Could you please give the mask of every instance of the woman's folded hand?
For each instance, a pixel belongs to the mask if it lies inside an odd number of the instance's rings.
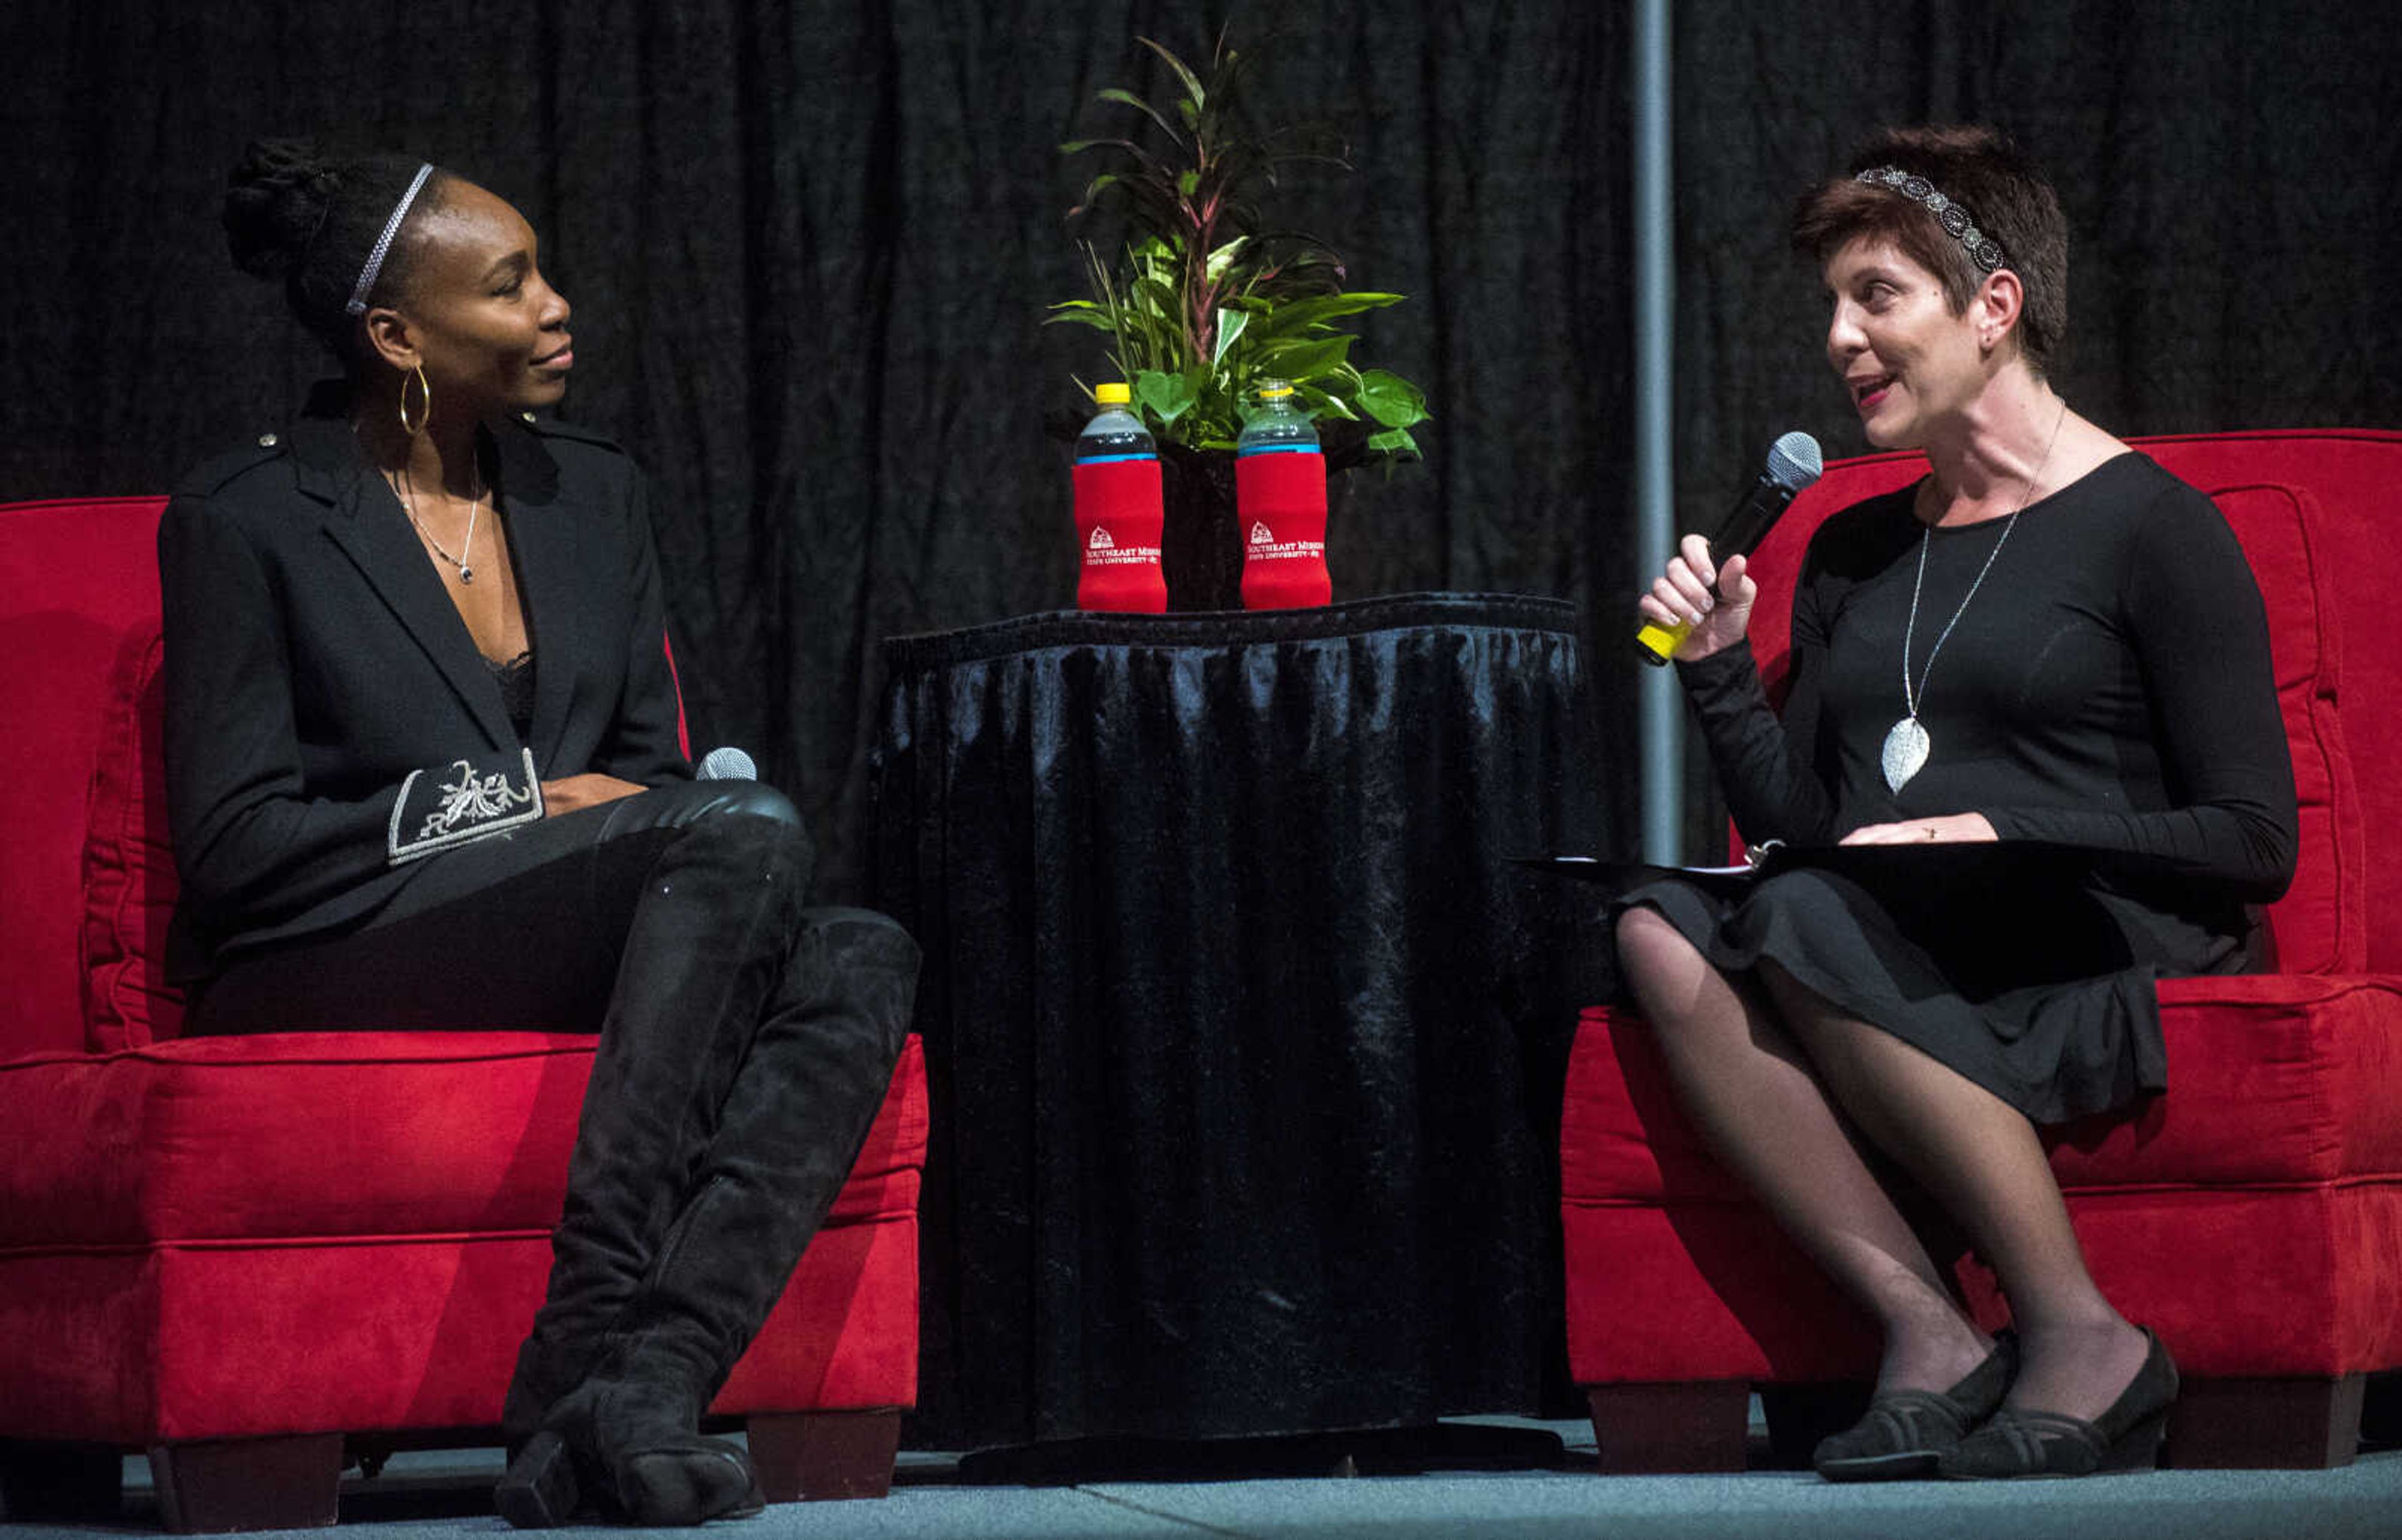
[[[1997,841],[1997,833],[1984,816],[1976,812],[1861,826],[1843,835],[1840,843],[1846,845],[1930,843],[1971,843]]]
[[[542,782],[545,818],[553,817],[597,805],[636,794],[645,790],[642,786],[604,774],[587,773]]]

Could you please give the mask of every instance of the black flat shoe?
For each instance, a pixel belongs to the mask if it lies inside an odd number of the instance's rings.
[[[1936,1474],[1940,1462],[1963,1440],[1972,1427],[1995,1412],[2017,1372],[2018,1355],[2015,1334],[2007,1330],[1996,1334],[1993,1352],[1973,1370],[1945,1392],[1905,1390],[1876,1395],[1859,1423],[1822,1440],[1813,1454],[1813,1465],[1826,1480],[1841,1482],[1927,1478]]]
[[[2159,1338],[2147,1327],[2147,1354],[2136,1374],[2116,1401],[2092,1423],[2062,1414],[2002,1409],[1940,1461],[1940,1475],[1954,1480],[2078,1476],[2154,1468],[2167,1420],[2178,1392],[2179,1377],[2173,1360]]]

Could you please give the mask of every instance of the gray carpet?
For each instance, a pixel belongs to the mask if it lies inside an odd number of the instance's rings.
[[[2323,1472],[2164,1472],[2064,1482],[1828,1486],[1808,1474],[1762,1471],[1730,1477],[1605,1478],[1590,1473],[1590,1432],[1580,1423],[1516,1424],[1558,1432],[1567,1458],[1530,1469],[1430,1470],[1413,1475],[1178,1480],[1097,1480],[1054,1485],[970,1484],[948,1456],[904,1453],[892,1495],[880,1501],[794,1505],[710,1533],[755,1540],[1156,1540],[1221,1536],[1322,1540],[2402,1540],[2402,1451],[2367,1454],[2347,1468]],[[355,1540],[444,1540],[510,1533],[488,1505],[496,1451],[404,1452],[373,1482],[352,1477],[344,1486],[342,1532]],[[142,1461],[129,1461],[128,1506],[120,1522],[106,1526],[7,1525],[0,1540],[117,1536],[151,1532],[157,1519]]]

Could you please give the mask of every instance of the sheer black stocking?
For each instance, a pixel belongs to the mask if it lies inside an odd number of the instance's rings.
[[[1762,963],[1760,977],[1825,1085],[1849,1118],[1960,1223],[2000,1278],[2022,1341],[2022,1368],[2005,1404],[2091,1419],[2109,1406],[2140,1368],[2148,1344],[2107,1301],[2091,1279],[2058,1186],[2033,1125],[2016,1109],[1929,1055],[1874,1026],[1844,1016],[1773,963]]]
[[[1678,1099],[1711,1148],[1760,1198],[1783,1229],[1880,1325],[1886,1344],[1876,1388],[1941,1390],[1959,1381],[1990,1353],[1991,1341],[1960,1312],[1944,1277],[1856,1145],[1856,1134],[1802,1049],[1780,1024],[1756,983],[1721,975],[1656,911],[1636,906],[1616,923],[1622,970],[1654,1031]]]

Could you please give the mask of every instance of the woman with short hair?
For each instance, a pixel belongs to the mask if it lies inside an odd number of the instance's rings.
[[[1744,632],[1757,590],[1739,556],[1718,567],[1692,535],[1638,605],[1653,624],[1691,627],[1674,655],[1739,829],[1750,845],[2005,844],[1956,858],[1968,883],[1911,881],[1904,859],[1795,863],[1723,902],[1681,881],[1659,881],[1622,896],[1614,921],[1623,976],[1656,1033],[1675,1089],[1706,1140],[1883,1331],[1884,1355],[1869,1416],[1815,1451],[1829,1479],[2071,1474],[2151,1464],[2178,1379],[2166,1345],[2117,1313],[2090,1277],[2036,1127],[2131,1104],[2166,1086],[2155,980],[2246,967],[2249,903],[2275,898],[2290,881],[2297,845],[2295,795],[2259,595],[2231,531],[2210,501],[2067,406],[2048,375],[2067,323],[2065,221],[2042,172],[1995,132],[1973,128],[1887,131],[1798,206],[1793,241],[1821,267],[1830,311],[1825,351],[1874,447],[1922,450],[1929,471],[1911,488],[1837,512],[1815,533],[1794,594],[1791,680],[1780,714],[1769,706]],[[1957,1222],[2000,1278],[2014,1331],[1992,1340],[1966,1314],[1884,1181],[1895,1167]]]

